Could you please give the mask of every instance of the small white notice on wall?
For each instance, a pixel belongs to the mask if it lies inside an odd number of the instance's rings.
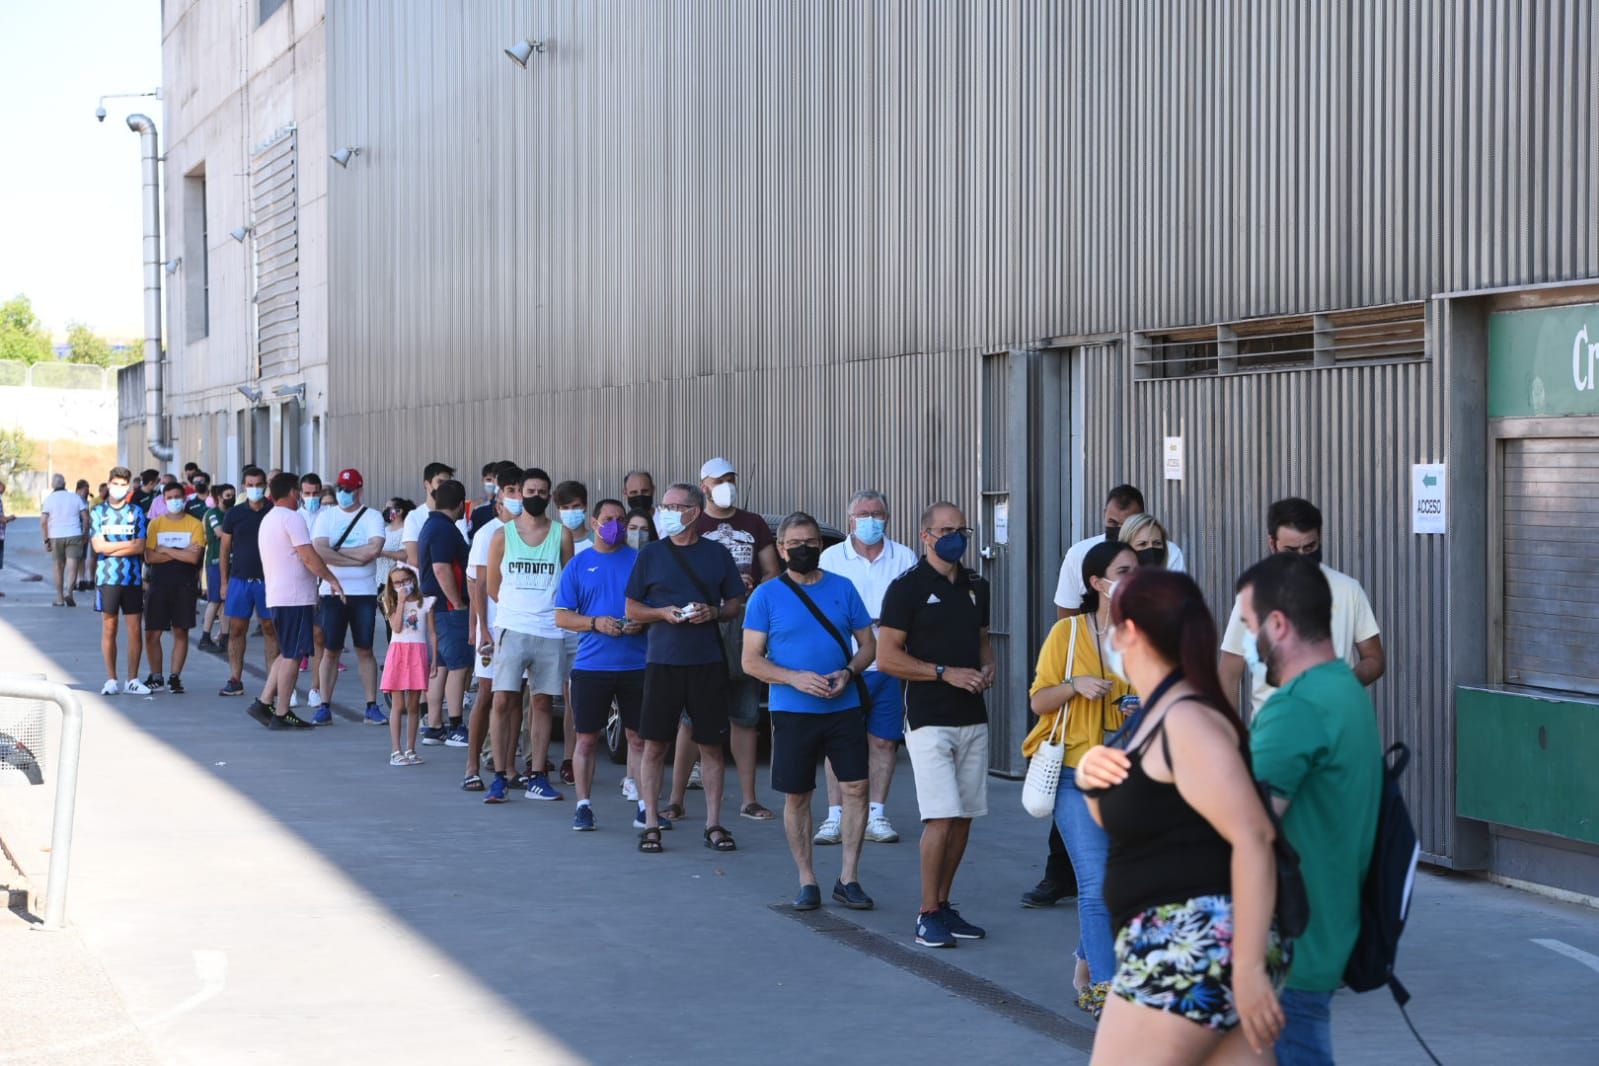
[[[994,544],[1008,544],[1008,500],[995,503],[993,513],[993,538]]]
[[[1180,481],[1184,480],[1184,462],[1183,439],[1179,437],[1165,437],[1163,467],[1165,480],[1171,480]]]
[[[1415,464],[1412,470],[1412,533],[1417,534],[1444,534],[1447,530],[1447,506],[1446,469],[1445,464]]]

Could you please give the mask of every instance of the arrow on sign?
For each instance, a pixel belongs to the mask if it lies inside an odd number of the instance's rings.
[[[1424,486],[1429,488],[1437,486],[1438,482],[1438,478],[1433,475],[1424,475],[1422,479],[1422,483]]]

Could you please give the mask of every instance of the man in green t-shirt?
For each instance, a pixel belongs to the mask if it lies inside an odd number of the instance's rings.
[[[1292,966],[1280,998],[1286,1022],[1276,1046],[1277,1061],[1284,1066],[1333,1063],[1329,1009],[1360,928],[1360,895],[1373,850],[1382,778],[1382,749],[1372,704],[1361,682],[1335,650],[1331,638],[1332,594],[1328,580],[1314,562],[1286,552],[1269,557],[1246,572],[1237,582],[1238,604],[1245,627],[1244,658],[1264,663],[1267,683],[1277,688],[1250,723],[1254,775],[1269,786],[1287,838],[1299,854],[1311,912],[1308,928],[1294,945]]]
[[[215,485],[214,506],[205,509],[200,516],[205,535],[204,569],[206,606],[197,648],[203,651],[224,651],[226,644],[215,641],[212,636],[212,630],[221,614],[225,591],[220,579],[220,530],[227,511],[234,503],[236,492],[232,484]]]

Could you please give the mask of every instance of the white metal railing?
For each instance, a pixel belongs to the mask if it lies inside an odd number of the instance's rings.
[[[70,867],[77,779],[83,724],[82,708],[76,693],[62,684],[34,677],[0,674],[0,697],[37,700],[55,703],[62,712],[62,730],[56,760],[56,791],[51,831],[51,848],[48,872],[43,930],[58,930],[64,927],[68,876]]]

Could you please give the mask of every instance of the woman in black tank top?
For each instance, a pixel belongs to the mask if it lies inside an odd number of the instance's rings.
[[[1216,670],[1217,628],[1196,584],[1184,574],[1142,567],[1119,584],[1112,606],[1108,664],[1140,693],[1145,711],[1125,751],[1099,745],[1085,754],[1077,766],[1076,781],[1111,840],[1103,890],[1116,934],[1116,972],[1095,1041],[1093,1063],[1272,1062],[1271,1049],[1283,1022],[1276,992],[1287,972],[1292,947],[1278,938],[1272,926],[1275,892],[1273,829],[1248,770],[1246,731],[1223,692]]]

